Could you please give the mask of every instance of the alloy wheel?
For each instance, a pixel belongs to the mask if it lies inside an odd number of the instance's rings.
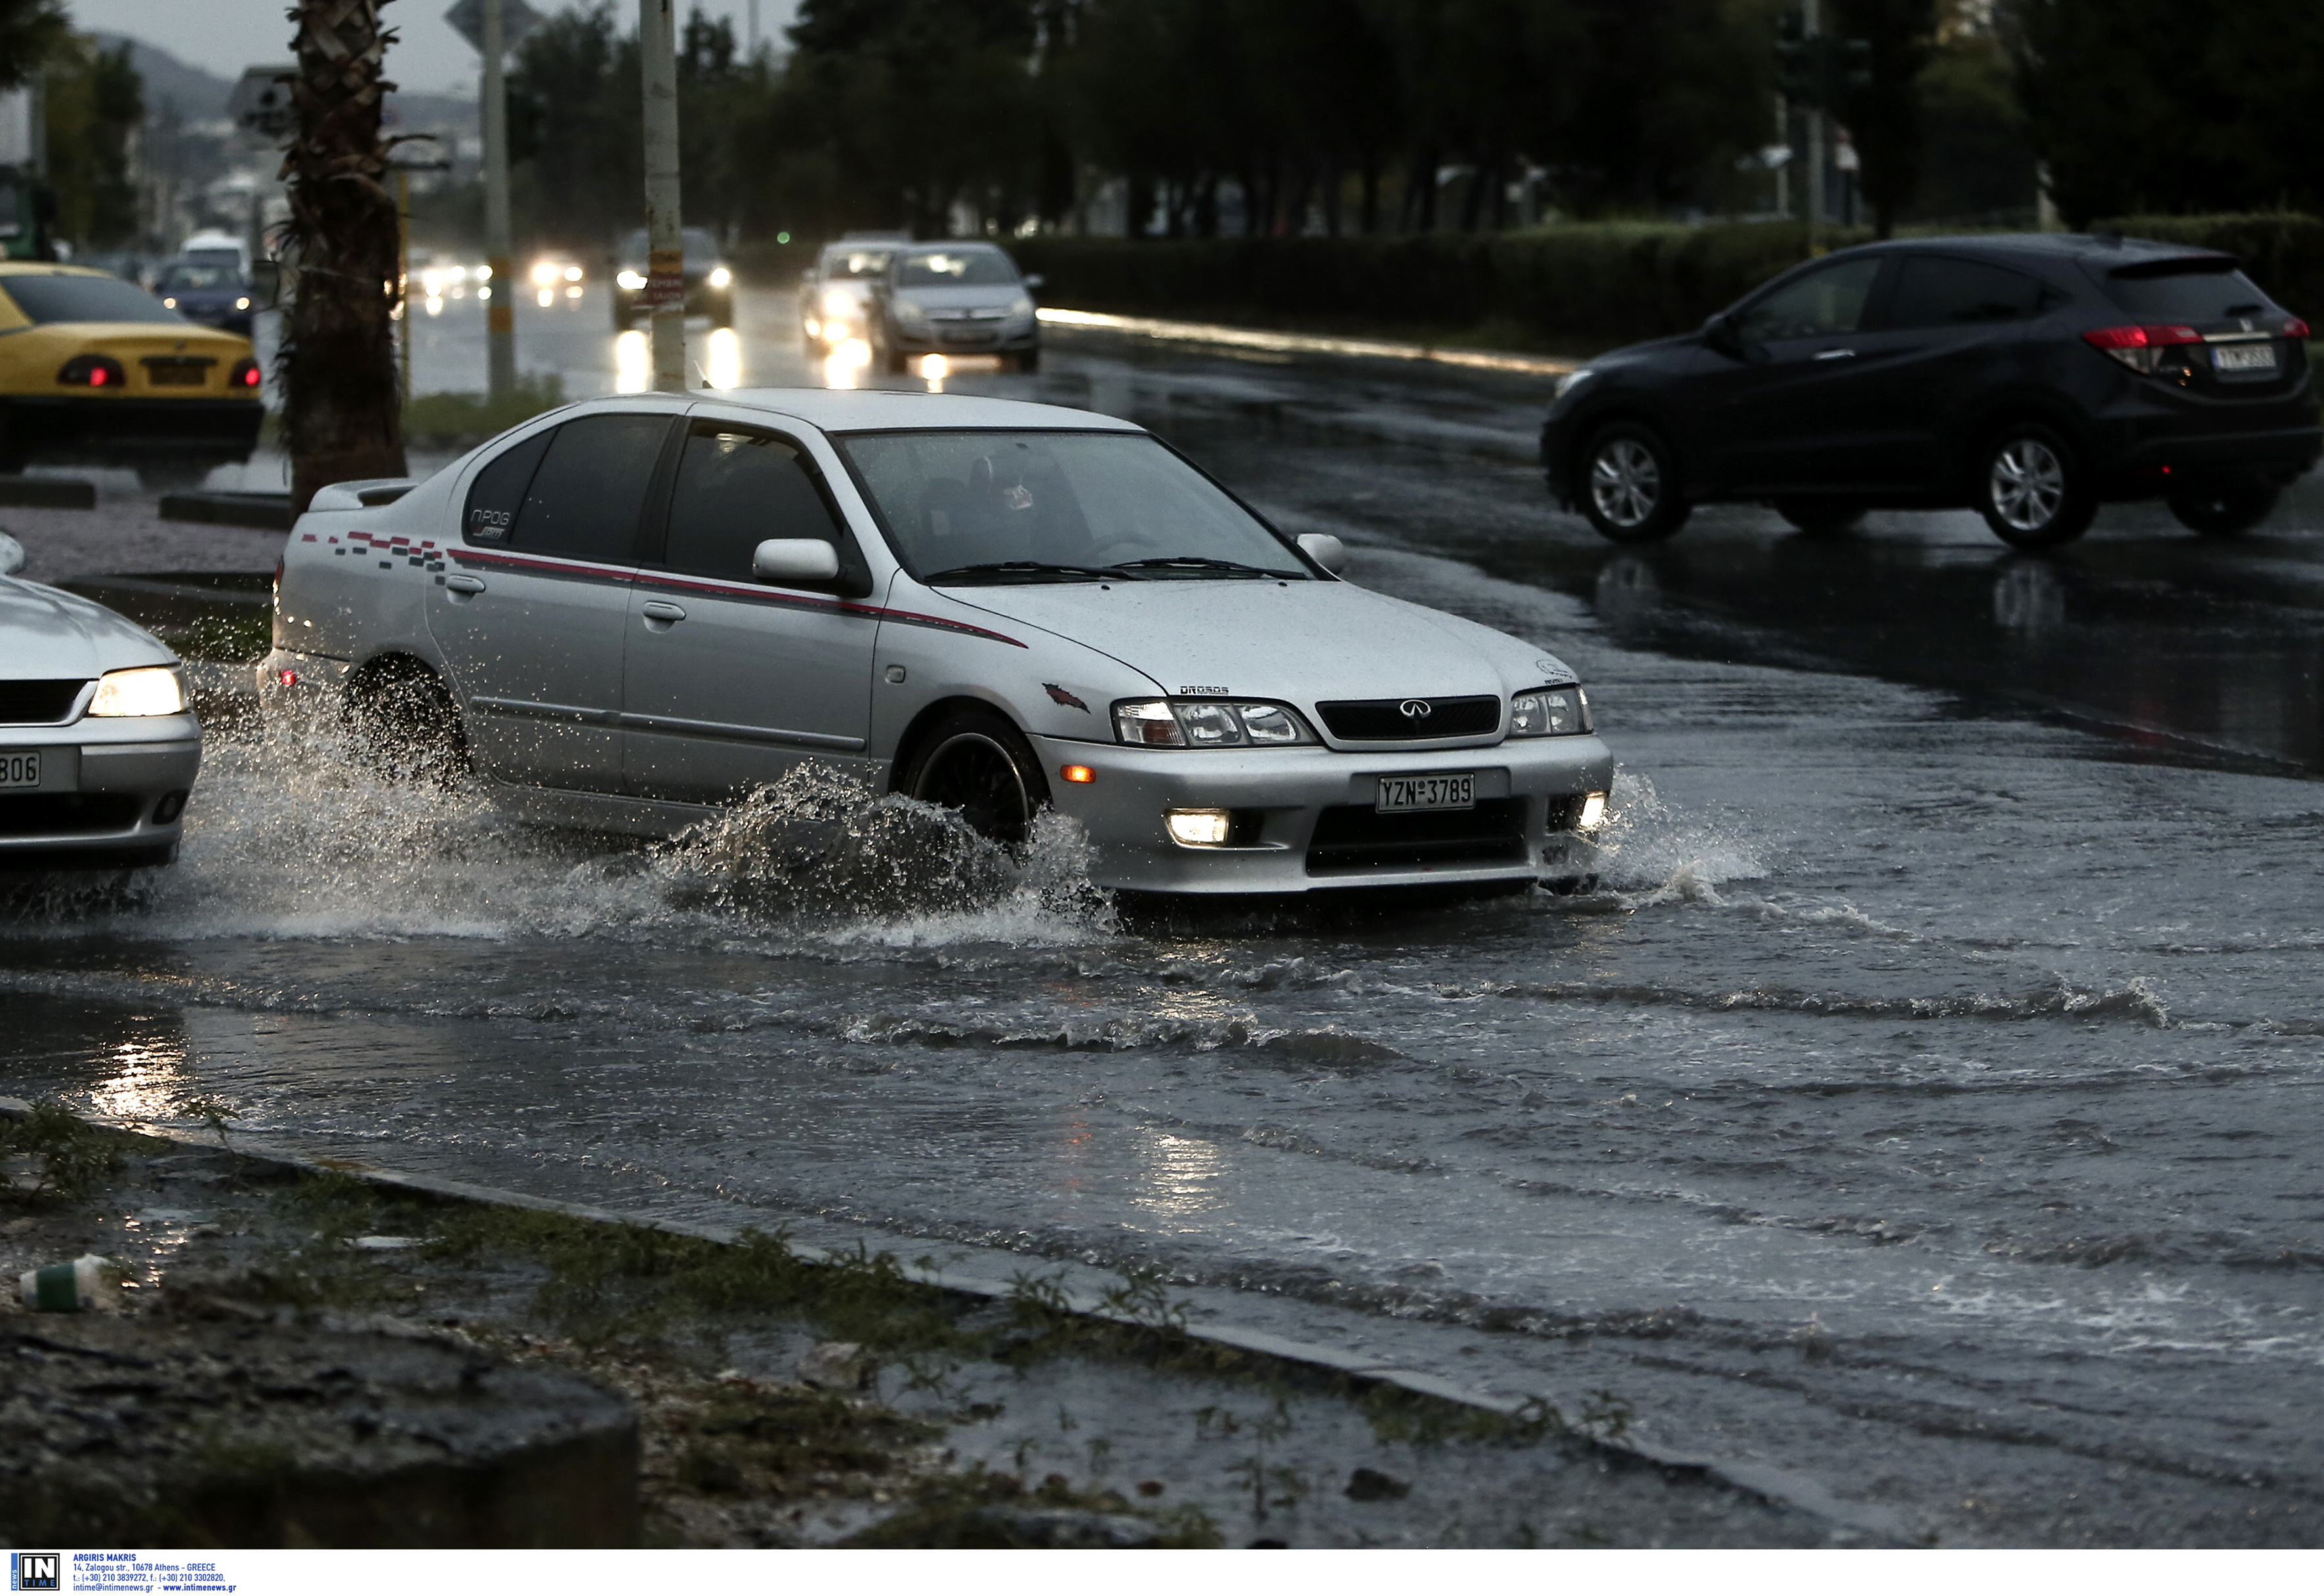
[[[1996,514],[2010,528],[2020,532],[2039,532],[2056,520],[2067,493],[2066,466],[2053,449],[2039,438],[2022,437],[2012,439],[1994,454],[1987,488]]]
[[[1625,530],[1640,527],[1652,517],[1661,500],[1663,488],[1661,469],[1653,451],[1636,438],[1624,437],[1609,439],[1597,452],[1591,463],[1590,489],[1594,505],[1608,522]]]
[[[1009,845],[1023,841],[1034,808],[1024,779],[1010,752],[993,738],[981,732],[963,732],[950,738],[932,752],[922,768],[913,796],[930,804],[958,810],[965,822],[983,837]]]

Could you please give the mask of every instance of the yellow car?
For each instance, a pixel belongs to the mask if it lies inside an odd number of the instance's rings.
[[[17,472],[27,463],[127,466],[166,477],[197,476],[215,465],[248,459],[262,422],[261,373],[249,339],[191,322],[130,282],[93,269],[32,261],[0,261],[0,472]]]

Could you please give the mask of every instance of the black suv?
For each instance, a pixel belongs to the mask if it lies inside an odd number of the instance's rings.
[[[2307,324],[2272,301],[2225,254],[2105,235],[2024,235],[1887,242],[1837,253],[1788,272],[1690,335],[1619,349],[1563,378],[1542,432],[1542,457],[1553,496],[1616,542],[1645,542],[1675,533],[1700,500],[1759,500],[1810,534],[1842,531],[1870,508],[1978,508],[1998,538],[2019,548],[2054,547],[2081,534],[2101,502],[2162,497],[2182,523],[2208,537],[2230,537],[2255,524],[2324,447],[2306,356]]]

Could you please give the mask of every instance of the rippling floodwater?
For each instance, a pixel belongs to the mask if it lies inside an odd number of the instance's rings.
[[[1849,677],[1681,660],[1621,647],[1582,603],[1378,543],[1358,554],[1354,579],[1539,640],[1582,669],[1622,766],[1594,895],[1298,915],[1124,911],[1086,884],[1069,828],[1050,828],[1019,870],[932,812],[805,776],[718,828],[659,849],[529,831],[474,798],[375,786],[307,741],[215,746],[181,863],[124,901],[15,889],[0,948],[7,1078],[126,1116],[171,1118],[189,1096],[226,1097],[249,1129],[318,1150],[612,1205],[1060,1258],[1164,1263],[1203,1315],[1261,1324],[1507,1393],[1618,1393],[1659,1443],[1781,1470],[1860,1523],[1950,1543],[2316,1543],[2324,1528],[2323,919],[2316,876],[2324,802],[2310,781],[2131,763],[2094,736],[2018,722],[1963,720],[1941,694]]]

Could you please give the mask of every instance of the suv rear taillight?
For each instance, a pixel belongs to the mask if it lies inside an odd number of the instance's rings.
[[[2164,349],[2175,346],[2202,345],[2204,337],[2190,327],[2177,325],[2135,325],[2089,330],[2081,335],[2087,343],[2110,355],[2128,368],[2148,375],[2157,371]]]
[[[262,374],[258,363],[252,357],[244,356],[232,369],[229,378],[229,388],[235,391],[254,391],[261,385]]]
[[[2291,318],[2285,323],[2282,329],[2284,336],[2298,340],[2305,341],[2311,335],[2309,324],[2302,319],[2296,318]]]
[[[69,359],[59,371],[57,380],[60,384],[95,388],[120,388],[125,384],[125,372],[118,361],[108,355],[81,355]]]

